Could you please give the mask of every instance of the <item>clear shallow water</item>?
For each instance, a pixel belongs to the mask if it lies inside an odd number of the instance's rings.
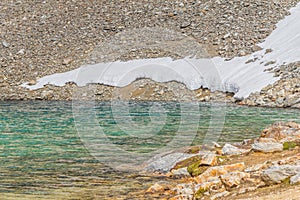
[[[21,195],[21,199],[27,195],[29,199],[34,195],[44,198],[63,199],[94,199],[133,198],[137,190],[147,188],[155,179],[145,176],[116,171],[111,164],[101,162],[102,154],[97,154],[97,158],[92,156],[93,149],[88,145],[105,141],[105,145],[111,145],[126,152],[132,152],[140,154],[158,151],[171,143],[173,138],[179,135],[182,131],[189,136],[193,139],[186,141],[193,145],[200,145],[210,129],[214,133],[222,129],[221,135],[215,134],[213,139],[221,143],[239,141],[250,138],[257,137],[264,127],[276,121],[293,121],[300,122],[299,115],[299,110],[285,109],[253,108],[233,106],[203,104],[197,105],[172,102],[131,102],[127,105],[123,102],[117,102],[113,104],[109,102],[97,102],[91,107],[88,103],[72,104],[72,102],[36,102],[0,102],[0,196],[17,198],[17,194]],[[118,151],[111,150],[110,154],[105,154],[106,158],[119,159]],[[104,132],[100,137],[94,133],[100,130]],[[181,137],[180,143],[185,144]],[[92,142],[88,143],[87,138]]]

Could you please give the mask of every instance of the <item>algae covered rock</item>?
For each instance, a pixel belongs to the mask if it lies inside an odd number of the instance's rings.
[[[190,175],[194,177],[199,175],[201,174],[209,168],[209,166],[203,166],[201,165],[201,161],[201,160],[194,163],[187,167],[187,169]]]

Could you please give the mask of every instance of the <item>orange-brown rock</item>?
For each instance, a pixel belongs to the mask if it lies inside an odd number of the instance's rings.
[[[202,158],[200,164],[201,165],[214,166],[218,164],[218,160],[216,155],[211,153],[207,154],[205,154]]]
[[[221,180],[227,188],[231,188],[236,187],[240,185],[242,180],[245,180],[246,178],[250,178],[250,174],[242,172],[238,172],[240,171],[236,172],[231,172],[224,175],[221,175],[220,178]]]
[[[205,172],[198,176],[194,178],[195,181],[200,184],[206,182],[210,181],[209,180],[222,175],[226,174],[230,172],[240,171],[244,170],[245,166],[245,164],[243,163],[236,163],[236,164],[220,166],[211,167],[205,171]]]

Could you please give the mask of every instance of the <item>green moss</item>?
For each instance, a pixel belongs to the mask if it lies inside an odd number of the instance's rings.
[[[297,145],[295,142],[285,142],[283,145],[283,150],[287,150],[295,148]]]
[[[282,184],[286,186],[290,185],[290,178],[289,177],[285,179],[282,181]]]
[[[174,169],[178,169],[190,166],[191,164],[201,161],[201,157],[199,156],[194,156],[190,158],[189,158],[177,163],[176,164],[174,168]]]
[[[200,149],[200,147],[198,146],[191,146],[193,147],[189,147],[186,152],[186,153],[191,154],[195,154],[199,153]]]
[[[198,176],[208,169],[208,166],[200,166],[201,162],[202,161],[198,161],[194,163],[189,166],[188,167],[187,169],[191,176]]]
[[[208,189],[200,188],[194,195],[194,199],[199,200],[197,199],[201,199],[204,195],[204,194],[207,190]]]

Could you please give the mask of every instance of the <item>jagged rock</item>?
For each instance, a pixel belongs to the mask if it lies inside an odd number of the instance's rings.
[[[249,150],[241,149],[237,147],[230,144],[225,144],[223,148],[222,149],[222,153],[225,155],[239,155],[244,153],[249,152]]]
[[[221,181],[225,184],[224,185],[230,188],[236,187],[240,185],[241,181],[246,178],[248,178],[251,176],[247,173],[241,172],[231,172],[220,176]]]
[[[245,166],[245,164],[243,163],[236,163],[236,164],[220,166],[211,167],[207,169],[207,170],[200,175],[194,178],[196,182],[200,184],[206,182],[207,182],[215,177],[216,177],[229,173],[229,172],[240,171],[244,170]]]
[[[262,180],[268,184],[280,183],[284,180],[290,177],[300,173],[300,166],[292,165],[284,165],[280,166],[273,166],[263,171],[261,176]]]
[[[195,192],[194,188],[195,188],[194,184],[192,183],[182,183],[184,184],[179,184],[175,186],[175,188],[171,189],[178,195],[174,197],[169,200],[173,199],[174,200],[179,199],[192,200]]]
[[[223,185],[221,181],[218,177],[215,177],[206,182],[199,184],[196,185],[195,188],[197,192],[195,193],[203,193],[209,190],[213,187],[214,189],[218,189],[222,187]]]
[[[213,166],[217,165],[218,161],[217,156],[215,154],[209,153],[207,154],[205,154],[202,158],[200,164],[201,165]]]
[[[252,145],[252,150],[260,152],[268,153],[275,152],[279,152],[283,151],[283,145],[279,143],[274,143],[270,142],[264,143],[266,142],[257,142]]]
[[[213,194],[220,193],[226,191],[226,190],[222,182],[218,177],[215,177],[213,178],[207,182],[205,182],[201,184],[196,185],[195,188],[196,191],[194,195],[194,199],[200,199],[204,196],[208,196]]]
[[[290,184],[294,185],[295,184],[300,184],[300,173],[299,173],[295,175],[290,178]]]
[[[255,172],[260,171],[267,168],[268,166],[266,162],[265,163],[259,164],[249,167],[245,169],[245,172],[250,173],[251,173]]]

